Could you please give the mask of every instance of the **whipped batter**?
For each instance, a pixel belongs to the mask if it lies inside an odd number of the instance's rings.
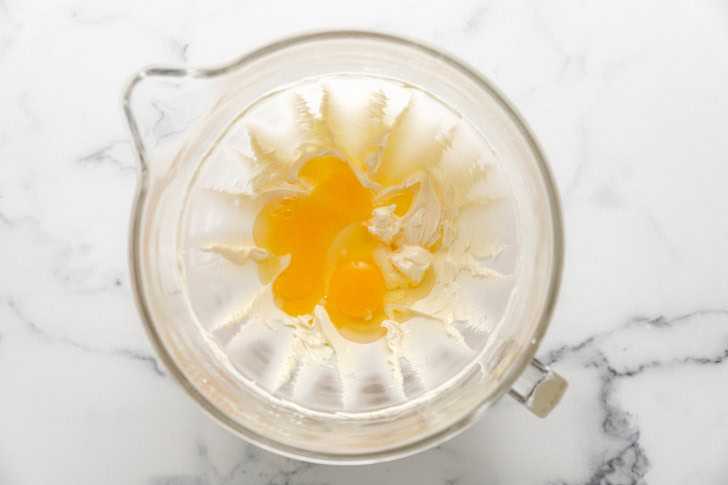
[[[365,413],[405,403],[436,389],[475,360],[504,313],[512,294],[517,260],[517,227],[513,195],[497,158],[481,135],[454,111],[424,91],[392,80],[341,75],[311,80],[270,95],[243,112],[203,162],[191,186],[183,214],[181,260],[187,286],[187,296],[209,341],[245,381],[277,397],[316,411]],[[366,333],[347,331],[347,317],[342,320],[331,305],[331,268],[324,270],[326,287],[321,298],[307,305],[279,290],[281,279],[298,254],[264,246],[254,230],[268,206],[282,200],[306,200],[315,189],[306,174],[320,160],[342,161],[372,203],[351,231],[363,231],[368,256],[383,280],[383,301],[356,322]],[[298,238],[294,231],[281,240],[292,245]],[[404,193],[411,199],[401,204]]]

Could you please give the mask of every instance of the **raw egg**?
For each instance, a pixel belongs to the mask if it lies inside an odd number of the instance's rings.
[[[255,244],[279,256],[290,255],[290,263],[273,281],[273,295],[277,306],[291,316],[311,314],[317,304],[323,303],[334,324],[344,336],[356,341],[366,342],[376,340],[386,332],[380,325],[384,317],[382,307],[386,288],[384,279],[372,256],[377,243],[365,228],[364,223],[371,215],[374,205],[372,193],[362,185],[349,165],[338,157],[317,157],[306,162],[298,173],[299,183],[309,191],[304,194],[294,193],[268,201],[256,217],[253,229]],[[411,201],[408,194],[394,196],[386,202],[398,204],[405,212]]]

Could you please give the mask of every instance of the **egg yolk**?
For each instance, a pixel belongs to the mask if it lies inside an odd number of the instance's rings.
[[[374,313],[381,306],[385,289],[385,282],[378,267],[370,262],[355,260],[338,264],[332,275],[328,297],[331,303],[342,313],[351,318],[372,319]]]
[[[266,203],[257,216],[253,228],[255,244],[279,256],[290,255],[289,265],[273,280],[273,293],[276,304],[287,314],[294,316],[312,313],[317,304],[323,303],[334,324],[346,338],[363,342],[375,340],[386,332],[380,325],[383,319],[382,306],[385,290],[384,279],[372,256],[376,244],[362,223],[370,218],[374,205],[370,191],[363,187],[348,164],[337,157],[317,157],[307,162],[298,173],[301,186],[311,190],[305,194],[297,193],[275,198]],[[395,200],[398,205],[409,205],[409,200]]]

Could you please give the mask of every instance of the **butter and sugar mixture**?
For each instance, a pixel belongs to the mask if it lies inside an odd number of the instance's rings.
[[[191,187],[182,226],[186,228],[183,261],[189,299],[212,343],[241,377],[279,397],[314,410],[360,412],[402,404],[444,383],[475,358],[506,310],[516,271],[517,227],[510,187],[493,151],[474,128],[440,101],[417,88],[390,80],[342,75],[313,80],[274,94],[242,113],[203,163]]]

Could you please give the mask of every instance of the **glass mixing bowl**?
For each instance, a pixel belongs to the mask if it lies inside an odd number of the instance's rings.
[[[446,440],[470,425],[507,391],[538,416],[544,416],[555,406],[566,388],[565,381],[533,358],[548,325],[559,286],[563,254],[562,223],[556,189],[545,158],[528,127],[508,101],[483,76],[451,56],[421,43],[388,35],[366,32],[322,32],[286,39],[261,48],[228,65],[210,69],[149,68],[138,72],[129,82],[124,97],[124,108],[139,157],[139,179],[130,228],[130,264],[134,293],[143,322],[162,362],[187,393],[213,418],[239,436],[266,449],[295,458],[322,463],[372,463],[409,455]],[[195,322],[196,316],[186,300],[181,265],[178,256],[179,213],[190,178],[221,131],[247,106],[268,93],[300,80],[339,73],[349,73],[393,78],[421,88],[445,102],[478,129],[492,146],[507,174],[515,194],[520,228],[519,274],[508,312],[475,362],[416,405],[385,413],[344,414],[313,412],[277,401],[235,376]]]

